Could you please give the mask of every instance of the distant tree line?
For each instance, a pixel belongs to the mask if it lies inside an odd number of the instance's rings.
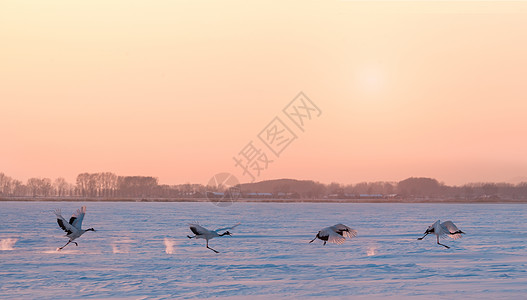
[[[398,182],[364,182],[353,185],[343,185],[336,183],[332,183],[327,186],[327,194],[345,197],[348,195],[358,197],[362,195],[369,196],[376,196],[381,195],[385,198],[394,197],[399,198],[422,199],[446,199],[469,200],[496,200],[503,199],[518,200],[527,199],[527,182],[522,182],[518,184],[502,183],[470,183],[460,186],[449,186],[439,182],[435,179],[429,178],[416,178],[412,177]]]
[[[398,182],[363,182],[355,184],[344,184],[336,183],[324,184],[309,180],[298,180],[288,179],[270,180],[254,183],[240,184],[241,197],[256,197],[310,199],[335,198],[339,199],[354,198],[394,198],[417,199],[496,200],[502,199],[515,200],[527,200],[527,181],[518,184],[500,183],[471,183],[460,186],[449,186],[430,178],[416,178],[412,177]],[[159,184],[158,178],[150,176],[119,176],[110,172],[82,173],[77,175],[75,183],[69,183],[64,178],[60,177],[53,180],[49,178],[29,178],[25,183],[0,172],[0,197],[60,197],[115,198],[205,198],[208,192],[218,192],[217,187],[209,187],[199,184],[185,184],[171,185]]]
[[[101,172],[99,173],[80,173],[76,178],[75,184],[67,182],[64,178],[60,177],[53,180],[49,178],[29,178],[26,183],[0,173],[0,197],[69,197],[106,198],[148,198],[152,197],[161,198],[190,197],[199,193],[205,193],[205,186],[193,184],[169,185],[159,185],[158,178],[149,176],[119,176],[110,172]]]

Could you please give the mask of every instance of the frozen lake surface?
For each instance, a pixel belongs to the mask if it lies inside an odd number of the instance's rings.
[[[250,298],[362,298],[517,299],[527,296],[527,204],[367,204],[237,203],[225,208],[215,206],[210,203],[60,202],[0,202],[0,299],[58,299],[101,298],[139,299],[208,298],[212,297],[245,299]],[[59,228],[52,210],[60,207],[66,219],[82,205],[87,205],[87,213],[83,223],[84,228],[94,227],[98,232],[88,232],[78,239],[79,247],[71,244],[58,253],[55,248],[65,245],[67,239]],[[442,239],[451,249],[436,245],[434,235],[417,242],[429,225],[438,219],[452,221],[467,234],[460,240]],[[358,230],[358,236],[342,245],[329,244],[323,247],[320,240],[308,244],[320,228],[342,223]],[[205,241],[185,238],[190,233],[187,224],[194,221],[210,229],[243,223],[232,231],[233,236],[212,239],[209,246],[221,252],[217,254],[205,248]]]

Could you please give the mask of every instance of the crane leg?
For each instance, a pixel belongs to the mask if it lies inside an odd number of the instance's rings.
[[[188,235],[186,236],[190,239],[195,238],[195,236],[192,236],[192,237]]]
[[[323,245],[325,246],[326,245],[326,241],[325,240]]]
[[[78,243],[76,242],[72,242],[77,246],[78,246]]]
[[[447,248],[447,249],[451,248],[449,246],[442,244],[439,242],[439,235],[437,238],[437,244],[441,245]]]
[[[57,249],[57,251],[60,251],[61,250],[68,245],[71,241],[68,241],[65,245]]]
[[[428,235],[428,233],[424,233],[426,234],[422,237],[417,239],[417,240],[421,240]]]
[[[214,249],[209,247],[208,242],[207,240],[206,246],[207,248],[215,252],[216,253],[220,253]]]

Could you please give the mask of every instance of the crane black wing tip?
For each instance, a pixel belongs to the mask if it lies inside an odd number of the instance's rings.
[[[192,226],[191,225],[190,230],[196,235],[200,235],[199,231],[194,227]]]
[[[66,228],[64,224],[62,219],[57,218],[57,222],[60,228],[66,232],[67,234],[71,234],[72,232]]]

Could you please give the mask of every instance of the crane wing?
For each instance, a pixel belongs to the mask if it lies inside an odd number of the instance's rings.
[[[335,230],[336,232],[344,237],[347,237],[352,238],[357,236],[357,231],[345,225],[339,223],[333,226],[336,230]]]
[[[462,237],[461,234],[461,232],[457,227],[452,221],[446,221],[442,223],[441,222],[442,227],[448,232],[447,235],[452,238],[454,239],[458,239]]]
[[[443,225],[445,223],[441,223],[440,220],[439,220],[430,226],[434,229],[434,233],[439,236],[442,237],[444,237],[450,234],[450,233],[447,228]]]
[[[229,230],[233,229],[241,224],[239,221],[238,223],[233,226],[229,227],[220,228],[213,230],[217,232],[220,231]]]
[[[86,212],[86,206],[82,206],[81,208],[76,211],[77,212],[73,214],[69,221],[70,224],[80,230],[82,226],[82,222],[85,214]]]
[[[190,223],[189,226],[190,230],[196,235],[203,235],[209,232],[209,230],[203,227],[198,224],[194,223]]]
[[[328,242],[337,244],[339,245],[345,242],[345,238],[337,233],[332,231],[329,235],[328,238]]]
[[[324,228],[319,232],[319,236],[323,236],[321,237],[327,236],[328,238],[327,242],[338,244],[341,244],[345,242],[345,238],[339,234],[335,232],[334,228],[332,228],[333,226],[331,227]]]
[[[74,226],[69,223],[62,217],[60,208],[56,210],[54,212],[57,218],[57,222],[60,228],[64,230],[68,235],[72,233],[77,231],[77,230]]]

